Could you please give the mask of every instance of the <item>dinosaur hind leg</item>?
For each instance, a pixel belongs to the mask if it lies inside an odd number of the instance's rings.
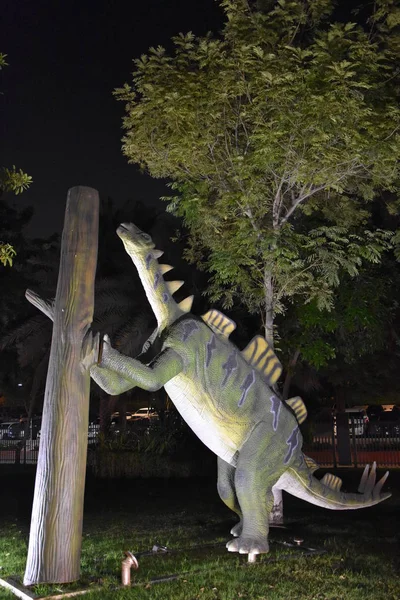
[[[268,539],[269,527],[269,516],[272,510],[274,502],[273,487],[281,473],[276,471],[276,461],[280,460],[277,450],[280,441],[276,439],[271,440],[271,432],[268,424],[261,422],[256,426],[251,435],[240,451],[234,478],[236,494],[243,516],[242,521],[243,527],[239,536],[226,544],[229,551],[244,554],[254,554],[265,553],[269,551]]]
[[[219,496],[226,506],[238,515],[240,520],[231,530],[231,534],[235,536],[240,536],[242,529],[242,515],[236,493],[234,481],[236,468],[226,462],[218,456],[218,475],[217,488]]]
[[[234,480],[236,468],[218,457],[218,475],[217,488],[220,498],[228,508],[237,514],[239,518],[239,522],[233,526],[230,533],[235,537],[239,537],[242,533],[243,523],[242,512],[237,497]],[[275,486],[272,488],[273,498],[273,507],[269,516],[269,524],[274,526],[283,524],[282,490]]]
[[[272,490],[274,501],[272,510],[269,517],[269,521],[270,525],[274,526],[283,525],[284,520],[283,519],[283,505],[282,490],[274,485]]]

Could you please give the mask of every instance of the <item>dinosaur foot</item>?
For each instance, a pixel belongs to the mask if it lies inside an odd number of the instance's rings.
[[[241,535],[243,527],[242,522],[243,521],[241,521],[234,526],[233,526],[230,532],[234,537],[238,537]]]
[[[235,539],[228,542],[226,546],[229,552],[238,552],[241,554],[254,554],[269,553],[269,546],[268,542],[265,538],[261,538],[247,537],[241,535]]]

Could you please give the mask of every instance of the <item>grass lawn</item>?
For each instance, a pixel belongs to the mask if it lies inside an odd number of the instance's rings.
[[[86,587],[94,588],[84,597],[93,600],[107,599],[174,600],[232,600],[241,598],[251,600],[340,600],[400,600],[400,557],[399,552],[400,498],[400,472],[393,471],[385,487],[393,492],[392,499],[366,510],[331,512],[313,506],[285,495],[285,514],[288,530],[274,529],[271,533],[271,553],[258,559],[256,565],[247,565],[247,557],[228,553],[224,548],[234,519],[218,498],[213,478],[190,480],[96,480],[90,477],[87,482],[82,556],[82,578],[78,584],[67,586],[36,586],[33,591],[39,595],[56,594]],[[33,472],[15,472],[1,468],[0,476],[0,577],[14,576],[22,580],[25,565],[34,477]],[[137,554],[152,548],[155,543],[173,550],[183,549],[166,555],[139,556],[139,571],[131,571],[136,587],[120,589],[120,571],[125,549]],[[355,491],[362,471],[340,472],[346,491]],[[295,537],[304,538],[303,547],[320,549],[327,552],[307,556],[305,549],[284,545]],[[155,584],[149,580],[180,573],[179,579]],[[16,597],[0,587],[0,600]]]

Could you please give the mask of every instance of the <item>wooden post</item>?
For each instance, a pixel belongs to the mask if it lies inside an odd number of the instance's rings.
[[[54,321],[51,348],[45,393],[39,454],[32,512],[28,555],[24,581],[25,586],[43,582],[64,583],[79,580],[85,478],[87,452],[90,375],[88,367],[92,357],[98,355],[98,338],[93,339],[90,330],[94,307],[94,283],[97,260],[99,201],[97,190],[85,187],[73,187],[68,193],[61,249],[60,265],[55,304],[45,302],[37,296],[26,297]]]

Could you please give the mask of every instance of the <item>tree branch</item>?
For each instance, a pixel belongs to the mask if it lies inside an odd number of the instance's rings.
[[[37,294],[28,288],[25,293],[25,296],[30,303],[36,307],[48,317],[54,322],[54,300],[44,300]]]
[[[296,199],[292,205],[288,210],[285,216],[281,219],[280,226],[287,222],[287,221],[301,202],[317,193],[318,192],[326,188],[326,183],[313,189],[312,188],[307,192],[302,194]]]

